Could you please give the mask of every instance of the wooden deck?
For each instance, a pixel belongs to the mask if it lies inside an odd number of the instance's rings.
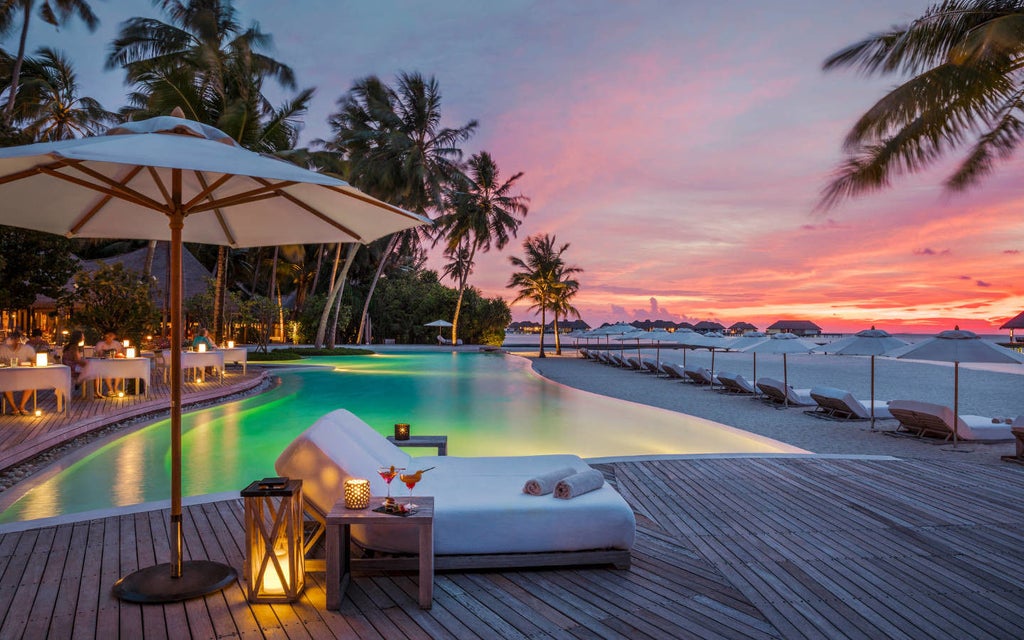
[[[214,595],[174,606],[122,604],[110,597],[110,586],[121,574],[168,559],[166,512],[149,512],[0,535],[0,638],[107,638],[629,638],[1018,638],[1024,635],[1024,470],[1018,465],[977,465],[956,460],[954,452],[947,461],[755,458],[631,462],[599,465],[635,509],[639,528],[630,571],[600,568],[441,574],[436,577],[433,609],[419,610],[415,578],[404,576],[356,577],[340,612],[326,612],[322,574],[313,574],[301,600],[293,605],[248,605],[238,584]],[[188,507],[186,515],[187,557],[217,559],[241,568],[243,532],[239,500]]]
[[[34,456],[41,452],[82,435],[114,423],[169,409],[169,385],[164,383],[160,374],[154,373],[150,396],[129,394],[122,398],[84,399],[76,392],[63,413],[57,413],[55,394],[51,391],[40,391],[37,396],[38,408],[43,412],[41,417],[0,414],[0,471]],[[187,377],[182,389],[184,406],[208,401],[250,389],[262,383],[265,373],[260,367],[250,367],[248,373],[243,376],[241,368],[228,367],[223,382],[213,376],[203,383],[190,382]],[[14,398],[19,401],[21,392],[14,392]],[[30,399],[27,407],[33,407]]]

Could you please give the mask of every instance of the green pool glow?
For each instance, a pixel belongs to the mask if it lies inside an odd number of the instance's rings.
[[[391,435],[396,422],[410,422],[413,435],[447,434],[450,455],[470,456],[574,453],[586,458],[672,453],[803,452],[784,444],[703,419],[586,393],[550,382],[535,374],[525,359],[497,354],[420,352],[307,360],[317,366],[281,370],[279,387],[256,396],[183,415],[183,490],[185,496],[238,491],[254,479],[274,474],[273,462],[288,443],[325,413],[338,408],[349,409],[385,435]],[[110,442],[30,488],[0,515],[0,522],[11,522],[169,499],[169,422],[164,420]],[[433,454],[433,450],[409,449],[412,454]]]

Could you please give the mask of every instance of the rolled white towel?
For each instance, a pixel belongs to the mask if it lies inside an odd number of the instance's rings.
[[[571,468],[566,467],[548,472],[527,480],[523,489],[524,493],[537,496],[549,494],[553,492],[557,483],[561,480],[574,474],[576,472]]]
[[[588,492],[600,489],[604,483],[604,476],[598,471],[592,469],[586,471],[580,472],[560,480],[555,487],[554,492],[554,497],[562,499],[570,499]]]

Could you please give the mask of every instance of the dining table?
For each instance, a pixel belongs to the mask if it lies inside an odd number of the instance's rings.
[[[214,350],[205,352],[191,351],[186,351],[181,353],[181,367],[182,371],[193,370],[193,381],[198,378],[198,372],[207,367],[213,367],[218,370],[220,382],[223,382],[224,370],[224,354],[219,350]],[[171,355],[170,350],[163,350],[163,357],[165,362],[169,363]],[[167,374],[167,370],[165,368],[165,378]]]
[[[241,364],[243,371],[243,375],[246,374],[247,366],[247,356],[248,350],[244,347],[232,347],[230,348],[225,347],[216,349],[223,354],[223,361],[225,365],[229,363],[237,364]]]
[[[140,357],[126,358],[87,358],[87,364],[79,376],[79,382],[83,383],[88,380],[116,379],[121,380],[130,379],[138,380],[136,387],[137,391],[141,389],[139,382],[144,383],[144,393],[148,398],[151,381],[151,362],[149,358]],[[89,394],[83,393],[83,397],[89,398]]]
[[[53,389],[55,393],[58,412],[63,411],[71,392],[71,369],[64,365],[50,365],[46,366],[0,366],[0,392],[32,390],[34,392],[41,389]]]

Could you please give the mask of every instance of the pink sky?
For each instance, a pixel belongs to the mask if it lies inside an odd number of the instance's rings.
[[[830,331],[852,331],[874,324],[892,331],[968,328],[989,334],[1024,307],[1024,221],[1019,180],[1024,160],[1006,164],[977,190],[951,197],[941,190],[942,170],[898,181],[890,191],[848,202],[824,215],[812,212],[818,193],[840,157],[840,141],[851,124],[894,80],[866,79],[853,72],[821,73],[820,64],[829,53],[870,33],[913,18],[930,3],[918,0],[727,2],[501,2],[413,2],[337,3],[327,0],[305,0],[300,4],[238,3],[244,24],[254,19],[275,36],[276,56],[296,69],[300,87],[317,86],[317,99],[307,118],[303,142],[329,134],[324,119],[356,78],[372,73],[391,79],[398,70],[416,70],[439,78],[448,125],[480,119],[480,133],[465,146],[468,153],[488,149],[506,173],[526,172],[519,185],[532,203],[519,237],[546,232],[571,245],[566,258],[584,269],[577,305],[587,323],[652,318],[753,322],[761,328],[779,318],[811,319]],[[105,48],[121,19],[151,9],[143,3],[114,0],[93,4],[104,25],[90,37],[79,26],[63,30],[60,41],[50,29],[36,28],[32,38],[75,52],[83,86],[109,108],[119,107],[125,93],[119,75],[101,73],[96,47]],[[521,249],[519,243],[482,257],[470,282],[489,294],[510,298],[508,257]],[[517,306],[515,319],[532,318]],[[435,255],[428,266],[441,268]]]

